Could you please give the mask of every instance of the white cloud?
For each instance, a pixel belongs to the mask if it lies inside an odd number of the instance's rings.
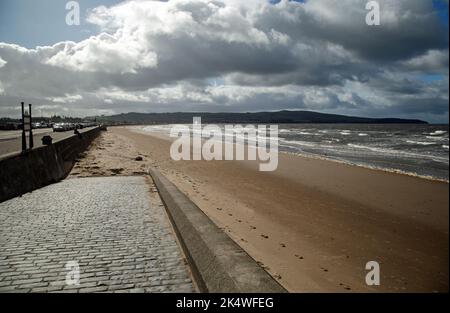
[[[5,61],[0,57],[0,68],[2,68],[7,62]],[[2,82],[0,80],[0,94],[3,94],[4,92],[4,90]]]
[[[47,64],[61,67],[76,71],[116,73],[134,73],[141,68],[154,67],[157,65],[157,57],[155,53],[148,50],[145,46],[141,44],[138,38],[131,37],[132,34],[125,34],[121,33],[112,35],[105,33],[95,36],[78,43],[66,43],[65,47],[45,61]]]
[[[96,92],[96,96],[100,99],[105,99],[105,98],[109,100],[108,102],[113,100],[117,100],[133,102],[145,102],[143,103],[150,101],[149,97],[145,95],[131,92],[126,92],[122,90],[117,88],[109,89],[102,88]]]
[[[68,103],[74,103],[83,99],[84,98],[80,95],[71,95],[67,94],[63,97],[50,97],[45,99],[51,101],[53,102]]]
[[[425,54],[415,57],[401,63],[407,68],[413,70],[420,71],[439,72],[448,73],[449,59],[449,50],[428,50]]]

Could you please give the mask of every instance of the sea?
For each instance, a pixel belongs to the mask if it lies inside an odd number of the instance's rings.
[[[326,159],[369,168],[400,173],[449,182],[449,125],[383,124],[279,124],[278,138],[279,142],[279,151],[287,153],[296,154],[309,157]],[[162,133],[169,135],[171,128],[175,125],[154,125],[144,127],[144,131]]]

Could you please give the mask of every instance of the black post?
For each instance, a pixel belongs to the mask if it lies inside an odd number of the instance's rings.
[[[22,152],[26,151],[27,147],[26,146],[26,142],[25,125],[24,108],[24,102],[21,102],[22,121]]]
[[[29,113],[30,123],[29,127],[30,125],[29,134],[29,149],[32,149],[34,145],[33,139],[32,126],[32,119],[31,106],[33,105],[29,104]]]

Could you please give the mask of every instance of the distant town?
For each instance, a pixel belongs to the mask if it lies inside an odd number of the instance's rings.
[[[65,131],[77,129],[82,129],[86,127],[90,127],[95,126],[99,124],[95,119],[88,119],[56,116],[51,117],[42,117],[34,118],[32,124],[32,129],[51,128],[56,132],[59,131]],[[0,130],[18,130],[22,129],[23,125],[21,119],[4,118],[0,118]]]

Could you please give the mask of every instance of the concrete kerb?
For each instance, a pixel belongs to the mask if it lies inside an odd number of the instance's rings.
[[[228,293],[283,293],[287,291],[263,269],[239,246],[210,220],[196,205],[162,174],[156,170],[150,168],[149,172],[156,185],[186,256],[197,284],[201,292]]]

